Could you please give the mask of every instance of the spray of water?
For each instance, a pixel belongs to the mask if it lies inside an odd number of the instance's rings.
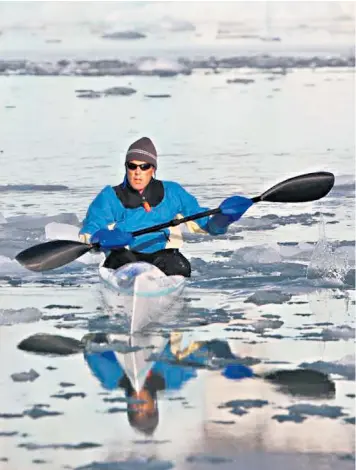
[[[336,253],[331,241],[326,238],[325,221],[321,213],[319,227],[319,239],[314,249],[307,271],[307,279],[314,284],[325,284],[342,285],[350,268],[350,263],[346,254]]]

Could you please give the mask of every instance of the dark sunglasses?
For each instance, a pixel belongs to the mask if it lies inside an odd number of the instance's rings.
[[[129,163],[126,163],[126,167],[130,170],[135,170],[139,167],[142,171],[147,171],[153,166],[149,163],[137,164],[131,162],[127,162]]]

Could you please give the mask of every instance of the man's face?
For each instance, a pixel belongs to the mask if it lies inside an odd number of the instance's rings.
[[[132,188],[138,191],[143,191],[149,183],[151,179],[154,174],[155,168],[151,164],[138,160],[134,160],[126,163],[126,172],[128,181]]]

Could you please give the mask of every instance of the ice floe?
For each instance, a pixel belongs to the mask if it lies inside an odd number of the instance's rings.
[[[0,325],[11,325],[23,323],[29,323],[38,321],[42,317],[42,313],[39,309],[32,307],[26,307],[21,309],[0,309]]]

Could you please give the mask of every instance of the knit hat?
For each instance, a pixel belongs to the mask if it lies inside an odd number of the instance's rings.
[[[157,170],[157,154],[156,149],[153,143],[148,137],[143,137],[131,144],[127,152],[125,161],[127,162],[135,160],[146,162],[152,164]]]

